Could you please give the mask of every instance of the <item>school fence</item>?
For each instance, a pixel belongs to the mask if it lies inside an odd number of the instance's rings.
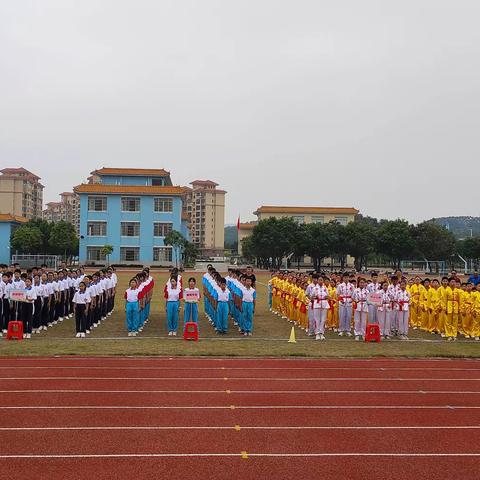
[[[21,268],[29,268],[38,267],[44,264],[51,269],[58,270],[58,267],[61,262],[61,257],[56,255],[27,255],[14,254],[12,257],[12,264],[19,264]]]

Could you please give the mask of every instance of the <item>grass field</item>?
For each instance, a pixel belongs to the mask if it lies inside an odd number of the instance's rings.
[[[438,337],[412,331],[408,342],[395,340],[378,344],[357,342],[347,338],[341,338],[330,332],[326,334],[327,342],[317,342],[297,328],[297,344],[291,344],[287,342],[290,332],[291,324],[268,312],[266,284],[270,275],[263,273],[257,275],[259,283],[257,287],[258,298],[257,309],[254,324],[254,336],[247,338],[241,337],[231,324],[228,336],[218,337],[206,320],[201,306],[200,325],[200,342],[186,342],[180,337],[167,337],[166,325],[165,302],[163,298],[163,287],[167,279],[167,273],[153,273],[156,284],[150,320],[143,332],[137,337],[126,337],[123,294],[130,276],[129,272],[120,272],[119,277],[118,293],[115,312],[85,339],[75,339],[74,319],[69,319],[40,334],[34,335],[31,340],[17,341],[0,340],[0,355],[7,356],[42,355],[179,355],[200,356],[204,355],[225,356],[281,356],[336,357],[402,356],[411,357],[480,357],[480,344],[472,341],[460,340],[455,343],[447,343]],[[197,282],[201,282],[201,274],[196,273]]]

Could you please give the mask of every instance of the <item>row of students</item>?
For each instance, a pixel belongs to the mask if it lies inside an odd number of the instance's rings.
[[[76,270],[61,270],[57,272],[49,272],[46,266],[36,267],[23,272],[18,268],[11,272],[6,265],[1,265],[2,275],[0,283],[0,315],[2,334],[7,334],[8,324],[11,320],[19,320],[23,322],[24,338],[29,339],[33,333],[38,333],[61,322],[65,319],[72,318],[76,312],[76,303],[86,304],[86,298],[75,296],[82,289],[89,298],[93,299],[93,308],[89,308],[86,312],[86,320],[76,324],[76,336],[80,337],[89,332],[92,326],[96,326],[110,314],[113,310],[117,277],[113,268],[103,270],[91,276],[86,276],[82,267]],[[11,290],[24,290],[26,302],[11,301],[10,296]]]
[[[318,340],[325,340],[325,328],[333,330],[341,336],[352,336],[352,328],[356,340],[360,340],[364,336],[367,323],[378,323],[383,338],[388,339],[394,336],[407,340],[409,328],[418,329],[445,337],[450,341],[454,341],[460,333],[467,338],[480,339],[480,287],[474,287],[473,283],[467,282],[463,283],[456,277],[444,278],[440,281],[414,277],[408,281],[400,274],[385,277],[381,282],[376,272],[371,275],[370,282],[347,273],[330,277],[315,274],[311,277],[307,275],[278,272],[272,275],[269,285],[269,305],[273,312],[298,324]],[[378,293],[375,304],[369,301],[371,293]]]
[[[129,288],[124,292],[126,319],[126,328],[129,336],[137,336],[139,332],[142,332],[145,325],[149,320],[152,297],[155,284],[154,280],[150,274],[150,269],[146,267],[129,281]]]
[[[217,334],[222,335],[228,333],[229,323],[229,319],[233,320],[233,325],[238,328],[239,333],[244,336],[252,336],[253,331],[256,300],[256,291],[253,285],[256,279],[253,273],[248,271],[244,274],[238,270],[229,269],[228,274],[225,278],[214,269],[212,265],[208,265],[207,270],[202,279],[203,284],[205,313],[209,321]]]

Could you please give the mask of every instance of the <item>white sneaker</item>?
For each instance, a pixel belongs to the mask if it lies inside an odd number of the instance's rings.
[[[315,337],[315,340],[320,340],[321,339],[321,335],[319,334],[318,333]]]
[[[64,318],[63,317],[59,317],[58,320],[58,321],[62,322],[60,321],[63,321]],[[55,320],[54,323],[55,324],[56,324]]]
[[[32,334],[28,333],[26,338],[29,339],[31,339],[31,335]]]
[[[172,336],[173,334],[174,333],[170,331],[169,333],[168,331],[168,336]]]
[[[27,334],[25,332],[23,335],[23,339],[26,339],[27,338]]]
[[[441,335],[442,338],[445,338],[446,334],[445,336],[445,333],[442,332]]]
[[[325,340],[325,336],[323,335],[324,334],[320,335],[320,340],[323,341]]]
[[[355,336],[355,341],[360,341],[360,336]]]
[[[350,336],[351,338],[352,334],[351,332],[347,332],[346,334],[349,338]]]
[[[43,330],[45,330],[46,331],[48,327],[47,326],[43,326]]]
[[[339,337],[343,337],[344,333],[345,332],[339,332],[338,335]]]
[[[86,334],[82,332],[81,334],[81,338],[86,338]]]
[[[137,332],[132,332],[132,336],[136,337],[137,336]]]
[[[477,335],[474,339],[475,341],[479,341],[480,339],[479,335],[478,337]]]
[[[174,336],[177,336],[177,332],[173,331],[175,332],[172,332],[173,337]]]
[[[81,337],[81,333],[79,331],[76,335],[76,338],[80,338]]]
[[[7,333],[9,332],[5,329],[1,331],[3,332],[2,333],[6,334]]]
[[[90,330],[86,330],[86,334],[90,334],[91,333]]]
[[[94,323],[93,326],[95,328],[99,327],[98,326],[98,323]]]
[[[58,321],[54,321],[52,322],[54,323],[50,324],[50,325],[54,324],[53,325],[57,325],[58,323]],[[59,321],[61,321],[60,318]]]
[[[130,334],[133,332],[128,332],[128,335],[129,337],[133,335]]]

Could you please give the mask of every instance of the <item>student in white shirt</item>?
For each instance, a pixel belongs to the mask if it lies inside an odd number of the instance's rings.
[[[139,291],[137,282],[136,278],[130,279],[129,287],[126,291],[124,295],[125,301],[126,320],[126,324],[128,332],[128,336],[136,336],[138,332],[139,326],[139,300],[141,296],[141,292]]]
[[[215,323],[216,329],[218,334],[226,334],[228,329],[228,320],[229,308],[230,292],[227,287],[227,282],[223,277],[220,282],[219,286],[216,286],[215,292],[216,306],[216,316]]]
[[[22,303],[21,314],[21,319],[23,322],[24,338],[31,339],[32,327],[32,323],[34,311],[34,303],[37,297],[35,289],[33,289],[32,284],[32,279],[28,277],[25,280],[25,287],[26,301]]]
[[[180,300],[183,298],[183,294],[181,286],[173,276],[168,283],[165,288],[164,295],[166,300],[167,312],[167,316],[168,336],[177,336]]]
[[[34,303],[34,310],[32,328],[32,333],[39,333],[42,319],[43,303],[44,289],[40,282],[40,278],[38,274],[33,276],[33,288],[36,294],[36,299]]]
[[[337,291],[336,291],[339,304],[339,336],[351,336],[352,301],[354,289],[353,285],[349,281],[349,275],[345,273],[342,276],[342,282],[337,287]]]
[[[354,315],[354,328],[355,340],[359,341],[365,336],[366,330],[366,326],[368,311],[368,291],[366,288],[366,284],[365,279],[359,277],[358,284],[358,288],[356,288],[353,295],[353,299],[356,304]]]
[[[252,335],[254,315],[256,300],[256,292],[252,285],[252,279],[249,277],[245,277],[245,286],[242,290],[243,297],[242,298],[243,325],[245,336],[250,336]]]
[[[371,281],[366,287],[369,294],[373,293],[377,293],[381,288],[380,284],[378,282],[378,273],[374,272],[371,275]],[[368,304],[368,323],[377,323],[377,306]]]
[[[88,308],[91,301],[90,296],[86,290],[86,284],[83,282],[79,282],[79,290],[74,294],[73,298],[73,302],[76,326],[76,338],[85,338],[87,328],[86,328]]]
[[[183,300],[184,298],[184,323],[193,322],[198,324],[198,303],[201,297],[200,291],[196,286],[196,282],[195,278],[191,277],[188,282],[188,288],[184,289]]]

